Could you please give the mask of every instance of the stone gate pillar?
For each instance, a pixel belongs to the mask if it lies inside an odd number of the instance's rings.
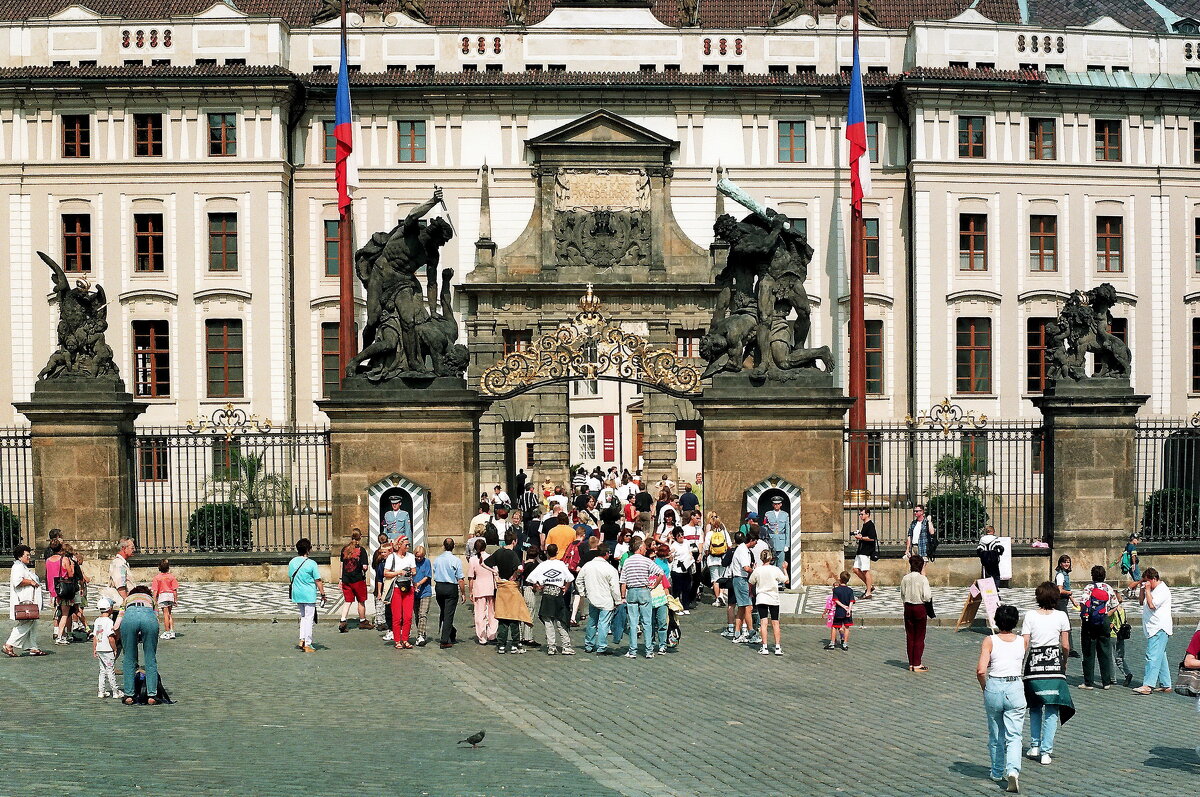
[[[33,488],[33,544],[38,553],[46,546],[50,528],[61,528],[66,539],[78,548],[88,563],[102,569],[102,562],[115,554],[118,539],[133,534],[134,467],[129,440],[134,431],[134,419],[146,409],[146,404],[135,402],[120,380],[61,379],[36,383],[31,400],[13,405],[30,420]]]
[[[1096,564],[1106,565],[1118,558],[1135,526],[1135,416],[1149,396],[1135,395],[1127,383],[1109,379],[1089,379],[1079,383],[1060,381],[1045,396],[1033,399],[1045,418],[1045,493],[1048,503],[1047,526],[1052,547],[1051,570],[1062,553],[1072,557],[1077,580],[1087,581],[1087,569]]]
[[[478,420],[491,403],[466,387],[465,379],[437,378],[429,388],[409,388],[402,385],[375,386],[358,377],[317,404],[330,418],[331,493],[334,549],[340,546],[354,525],[369,530],[368,487],[394,472],[430,489],[430,505],[426,538],[434,546],[443,536],[463,540],[469,519],[475,515],[480,490],[478,480]]]
[[[741,375],[714,378],[713,386],[692,402],[704,420],[705,507],[717,511],[729,529],[737,529],[743,513],[743,495],[748,488],[775,474],[800,487],[801,583],[825,583],[843,569],[844,557],[841,517],[844,491],[843,419],[853,401],[834,387],[754,386]]]

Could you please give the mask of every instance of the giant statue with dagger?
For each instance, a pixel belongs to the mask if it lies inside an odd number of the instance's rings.
[[[107,328],[107,299],[103,288],[98,285],[93,289],[86,277],[79,278],[73,287],[63,268],[47,254],[39,251],[38,255],[51,269],[54,291],[59,307],[59,319],[56,332],[58,346],[38,376],[39,380],[94,378],[117,379],[119,375],[113,359],[113,352],[106,342],[105,335]]]
[[[716,184],[719,191],[753,212],[740,221],[728,214],[721,215],[713,226],[717,237],[729,245],[727,265],[716,277],[720,290],[708,334],[701,340],[701,354],[708,363],[705,378],[722,372],[739,373],[746,369],[753,381],[787,382],[820,380],[835,367],[829,347],[805,348],[811,324],[811,304],[803,285],[813,251],[806,238],[786,216],[760,204],[726,178]]]

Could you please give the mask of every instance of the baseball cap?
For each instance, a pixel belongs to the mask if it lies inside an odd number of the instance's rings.
[[[113,601],[110,598],[103,597],[98,600],[97,605],[98,609],[102,611],[106,611],[112,609],[114,605]]]
[[[751,512],[747,513],[746,518],[748,520],[757,520],[759,516],[757,512]]]

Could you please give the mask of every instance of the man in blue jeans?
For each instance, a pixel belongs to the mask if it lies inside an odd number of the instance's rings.
[[[651,638],[651,630],[653,609],[651,604],[650,585],[652,576],[662,574],[657,564],[645,556],[645,542],[637,541],[631,549],[632,553],[626,560],[622,568],[620,579],[621,595],[627,607],[630,636],[630,647],[625,657],[633,659],[637,657],[637,629],[640,624],[646,651],[644,656],[649,659],[654,657]]]
[[[608,634],[616,605],[621,601],[618,572],[607,560],[607,547],[601,543],[595,550],[595,554],[580,570],[576,579],[577,593],[589,603],[584,644],[584,652],[594,652],[600,655],[612,655],[608,648]]]

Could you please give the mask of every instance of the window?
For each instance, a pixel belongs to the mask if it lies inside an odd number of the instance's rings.
[[[332,73],[332,65],[325,64],[323,65],[314,65],[311,70],[315,73]]]
[[[163,215],[158,213],[134,214],[135,240],[135,272],[158,273],[164,271],[164,248]]]
[[[704,334],[704,330],[676,330],[676,356],[683,358],[694,358],[699,357],[699,343]]]
[[[948,61],[948,67],[952,69],[969,69],[969,62],[965,61]]]
[[[339,277],[339,235],[338,228],[339,222],[335,220],[325,220],[323,224],[324,232],[324,274],[328,277]]]
[[[1200,274],[1200,217],[1197,217],[1194,221],[1194,263],[1196,272]]]
[[[880,432],[868,432],[867,437],[867,475],[882,475],[882,461],[883,457],[882,446],[882,437]]]
[[[224,62],[226,66],[242,66],[246,65],[246,58],[226,58]]]
[[[815,64],[802,64],[796,66],[796,74],[816,74],[816,68]]]
[[[235,398],[244,396],[243,349],[243,325],[241,320],[206,320],[207,380],[207,396],[211,398]]]
[[[995,62],[976,62],[976,69],[983,70],[995,70]]]
[[[716,73],[720,71],[719,65],[715,64],[703,64],[702,67],[702,72],[707,73]]]
[[[879,148],[879,122],[875,122],[867,121],[866,125],[868,152],[870,163],[880,163]]]
[[[655,64],[642,64],[638,66],[640,72],[656,72],[657,68]]]
[[[1192,128],[1193,148],[1193,164],[1200,164],[1200,122],[1193,122]]]
[[[958,318],[956,324],[956,391],[961,394],[985,394],[991,392],[991,318]]]
[[[340,326],[338,322],[321,323],[321,355],[322,377],[322,395],[328,398],[332,391],[338,389],[341,384],[341,377],[339,343],[339,330]]]
[[[1108,330],[1112,335],[1128,346],[1129,342],[1128,337],[1128,318],[1113,317],[1109,325]]]
[[[958,116],[958,152],[960,158],[985,158],[985,119],[981,116]]]
[[[1106,216],[1098,216],[1096,222],[1096,248],[1097,268],[1098,272],[1113,273],[1123,272],[1123,221],[1122,217]]]
[[[213,440],[212,453],[212,463],[213,479],[217,481],[227,481],[236,479],[239,474],[240,443],[235,440],[228,440],[218,437]]]
[[[238,272],[237,215],[231,212],[208,213],[209,235],[209,270],[213,272]]]
[[[236,114],[232,113],[208,113],[208,144],[210,156],[235,156],[237,151]]]
[[[1191,353],[1191,392],[1196,393],[1200,393],[1200,317],[1192,318]]]
[[[1039,394],[1044,393],[1046,386],[1047,354],[1046,347],[1047,343],[1045,334],[1046,324],[1054,319],[1044,317],[1027,318],[1026,369],[1026,392],[1030,394]]]
[[[1096,120],[1094,124],[1095,140],[1095,156],[1097,161],[1121,161],[1121,122],[1117,120]]]
[[[1051,215],[1031,215],[1029,225],[1029,248],[1030,270],[1037,272],[1052,272],[1057,271],[1057,216]]]
[[[960,214],[959,231],[959,248],[960,270],[967,271],[987,271],[987,216],[983,214]]]
[[[335,120],[325,120],[322,122],[323,136],[323,161],[327,163],[335,162],[337,149],[336,144],[336,139],[334,134],[335,124]]]
[[[169,462],[167,442],[165,438],[148,437],[140,437],[137,442],[138,452],[138,480],[146,482],[166,482],[169,478]]]
[[[478,72],[478,64],[463,64],[462,67],[462,71],[467,72]]]
[[[599,395],[599,379],[577,379],[571,382],[572,388],[572,396],[584,398],[589,397],[594,397]]]
[[[546,69],[551,72],[566,72],[566,64],[549,64]]]
[[[1021,62],[1019,65],[1019,69],[1023,71],[1039,71],[1038,63],[1025,62]]]
[[[963,469],[966,473],[977,475],[986,475],[988,471],[988,455],[987,432],[980,431],[964,432],[961,441],[961,454]]]
[[[63,236],[63,271],[85,273],[91,271],[91,241],[90,214],[62,214]]]
[[[789,70],[788,65],[773,65],[768,65],[768,74],[787,74]]]
[[[133,369],[135,377],[134,396],[148,398],[164,398],[170,396],[170,370],[169,325],[167,320],[137,320],[132,322],[134,357]]]
[[[399,145],[398,154],[398,161],[404,163],[422,163],[426,161],[426,122],[417,120],[400,120],[398,124]]]
[[[806,161],[806,124],[801,121],[779,121],[778,126],[778,163],[802,163]]]
[[[883,320],[865,320],[866,370],[866,392],[871,395],[882,395],[884,391]]]
[[[864,218],[865,273],[876,275],[880,274],[879,220],[875,218]]]
[[[583,460],[594,460],[596,457],[596,435],[594,427],[589,424],[583,424],[579,429],[578,437],[579,437],[580,458]]]
[[[134,155],[140,157],[161,157],[163,153],[163,123],[161,114],[151,113],[134,114]]]
[[[736,65],[730,65],[726,68],[728,73],[740,73],[744,72],[744,65],[738,64]]]
[[[1043,473],[1045,468],[1045,458],[1044,435],[1042,431],[1036,431],[1032,434],[1030,456],[1032,473],[1037,474]]]
[[[65,114],[60,117],[62,133],[62,152],[64,158],[85,158],[90,157],[90,117],[86,114]]]
[[[503,72],[503,64],[495,63],[490,63],[485,65],[485,70],[488,72]]]
[[[1029,159],[1034,160],[1056,160],[1056,123],[1054,119],[1040,118],[1031,118],[1029,122]]]
[[[532,331],[528,330],[503,330],[503,355],[505,356],[526,350],[532,344]]]

